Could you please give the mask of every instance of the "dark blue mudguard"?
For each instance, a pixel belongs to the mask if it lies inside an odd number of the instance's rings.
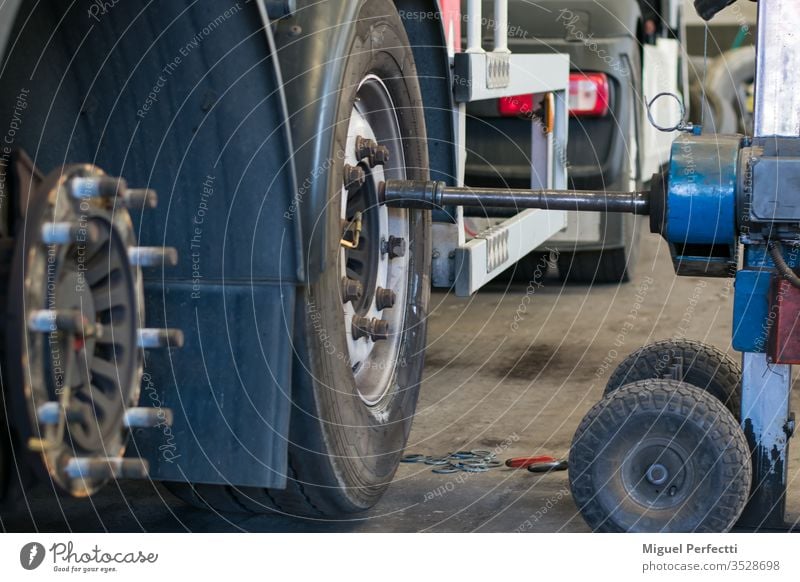
[[[173,410],[174,425],[135,431],[126,454],[149,460],[152,479],[280,487],[284,485],[291,397],[291,369],[295,303],[303,272],[302,225],[293,206],[296,187],[284,95],[270,29],[257,2],[201,0],[149,4],[120,2],[106,8],[86,0],[75,2],[22,3],[12,31],[0,30],[15,42],[6,55],[0,82],[0,116],[6,120],[11,98],[24,86],[31,96],[15,146],[26,149],[44,172],[64,163],[93,162],[111,174],[124,176],[132,186],[154,188],[160,197],[157,210],[132,211],[139,244],[176,247],[180,257],[178,267],[145,271],[146,326],[182,328],[186,339],[184,349],[147,352],[140,405]]]
[[[313,230],[327,200],[325,169],[330,163],[337,102],[335,93],[345,65],[358,2],[299,2],[295,16],[268,24],[264,3],[204,0],[152,4],[120,3],[91,16],[92,2],[86,0],[66,11],[68,3],[5,3],[0,11],[0,43],[16,42],[3,70],[0,115],[4,115],[19,86],[29,88],[31,97],[17,145],[29,151],[44,171],[64,163],[90,161],[137,187],[151,187],[159,193],[158,209],[133,213],[140,245],[174,246],[179,252],[179,266],[145,273],[146,326],[180,328],[186,337],[183,349],[147,353],[140,404],[173,411],[174,425],[135,431],[126,454],[148,459],[151,479],[279,488],[284,486],[292,395],[292,365],[296,358],[295,317],[302,305],[303,287],[324,270],[324,233]],[[437,66],[422,90],[429,98],[449,101],[449,70],[439,21],[407,22],[411,38],[430,46],[423,69]],[[446,175],[454,161],[452,114],[437,103],[428,115],[438,137],[431,163]],[[398,0],[400,4],[436,10],[434,0]],[[319,63],[310,75],[296,76],[309,70],[309,63]],[[41,55],[37,76],[30,72]]]

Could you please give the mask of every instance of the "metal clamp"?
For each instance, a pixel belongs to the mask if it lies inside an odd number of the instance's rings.
[[[696,135],[700,135],[702,131],[702,127],[691,123],[686,120],[686,109],[682,99],[676,94],[669,92],[661,92],[651,99],[647,104],[647,113],[650,124],[660,131],[668,133],[679,131],[689,133]],[[657,100],[665,96],[673,98],[678,104],[680,111],[680,120],[673,126],[660,126],[654,119],[652,111],[652,107]]]

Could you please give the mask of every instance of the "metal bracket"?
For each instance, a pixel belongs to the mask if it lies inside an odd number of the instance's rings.
[[[542,93],[565,89],[568,85],[569,73],[569,56],[565,54],[524,54],[484,53],[457,53],[454,57],[454,90],[456,101],[463,103],[525,94]],[[508,78],[504,79],[503,74],[507,74]]]
[[[552,234],[566,226],[567,215],[565,211],[527,210],[481,233],[475,238],[455,250],[455,292],[457,296],[465,297],[470,295],[539,246],[549,239]]]

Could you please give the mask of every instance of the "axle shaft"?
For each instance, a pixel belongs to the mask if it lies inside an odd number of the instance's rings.
[[[576,190],[526,190],[522,189],[451,187],[442,182],[390,180],[383,185],[381,196],[387,206],[408,208],[435,209],[447,206],[462,206],[466,207],[534,209],[588,211],[626,213],[646,215],[650,212],[650,193],[641,191],[627,192],[594,191]]]

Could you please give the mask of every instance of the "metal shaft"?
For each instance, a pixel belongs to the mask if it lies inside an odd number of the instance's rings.
[[[629,213],[640,215],[648,215],[650,207],[649,192],[623,192],[564,190],[533,190],[498,188],[449,187],[442,182],[405,181],[388,180],[383,189],[383,200],[388,206],[431,209],[454,206],[493,208],[540,209]]]

